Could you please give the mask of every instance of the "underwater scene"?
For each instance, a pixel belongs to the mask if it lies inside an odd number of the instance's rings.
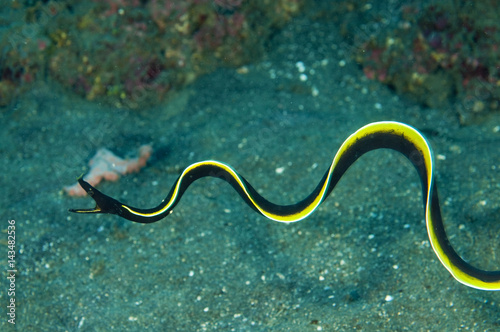
[[[2,278],[0,293],[0,331],[495,331],[500,329],[500,196],[500,8],[495,1],[445,0],[441,1],[211,0],[9,0],[0,5],[0,142],[2,179],[0,251]]]

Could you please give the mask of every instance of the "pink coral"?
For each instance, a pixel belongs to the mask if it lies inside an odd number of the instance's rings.
[[[137,172],[145,166],[152,153],[152,147],[149,145],[144,145],[139,148],[139,155],[137,158],[129,159],[123,159],[117,156],[107,149],[103,148],[99,149],[94,157],[89,161],[90,171],[83,178],[93,186],[97,185],[103,179],[110,181],[117,181],[121,175],[123,175],[134,172]],[[71,196],[85,196],[86,193],[77,182],[73,185],[64,187],[64,191]]]

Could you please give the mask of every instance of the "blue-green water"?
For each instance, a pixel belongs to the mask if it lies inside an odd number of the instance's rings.
[[[231,164],[267,198],[281,204],[297,202],[313,190],[345,137],[363,125],[377,120],[396,120],[411,124],[425,133],[433,146],[445,223],[453,246],[469,261],[482,268],[497,269],[500,197],[499,113],[465,127],[459,126],[452,110],[423,109],[381,85],[367,80],[357,66],[334,45],[341,40],[334,26],[313,24],[306,19],[298,19],[275,39],[276,46],[265,59],[248,66],[248,73],[242,75],[231,69],[221,69],[200,79],[165,105],[139,111],[108,108],[76,98],[51,85],[40,84],[1,113],[2,189],[2,230],[7,230],[7,220],[16,220],[16,328],[21,331],[91,331],[98,330],[233,331],[432,330],[497,330],[499,324],[498,293],[474,290],[457,283],[435,257],[427,239],[418,176],[409,162],[394,152],[376,151],[364,156],[350,169],[328,200],[308,219],[289,225],[269,221],[249,209],[226,183],[213,179],[200,179],[189,190],[171,216],[158,223],[143,226],[109,215],[71,215],[67,209],[94,205],[90,198],[69,198],[61,190],[87,169],[87,162],[99,148],[106,147],[123,156],[145,143],[152,143],[155,153],[143,171],[98,186],[100,190],[134,206],[151,207],[159,203],[184,167],[198,160],[215,159]],[[6,313],[8,283],[6,273],[0,294],[1,307],[0,330],[12,328]],[[7,234],[2,232],[2,269],[7,270]],[[301,80],[298,62],[304,64],[307,80]]]

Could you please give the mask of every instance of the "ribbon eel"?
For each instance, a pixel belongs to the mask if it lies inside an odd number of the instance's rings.
[[[368,151],[383,148],[395,150],[406,156],[416,169],[421,179],[427,231],[432,248],[440,261],[456,280],[465,285],[482,290],[500,290],[500,271],[485,271],[475,267],[463,260],[451,245],[447,237],[442,219],[434,171],[433,154],[428,141],[414,128],[403,123],[385,121],[368,124],[356,131],[345,140],[336,154],[332,163],[313,192],[303,200],[292,205],[277,205],[267,200],[254,189],[248,181],[227,164],[212,159],[195,163],[187,167],[178,178],[167,196],[157,207],[148,209],[135,208],[120,202],[100,192],[80,177],[78,180],[83,189],[95,200],[96,206],[92,209],[70,209],[76,213],[104,213],[115,214],[134,222],[143,223],[153,223],[167,216],[178,203],[186,190],[197,179],[208,176],[220,178],[229,183],[249,206],[267,218],[280,222],[288,223],[300,221],[312,214],[328,196],[348,168],[360,157]]]

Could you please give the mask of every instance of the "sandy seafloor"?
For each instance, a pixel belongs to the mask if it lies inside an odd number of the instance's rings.
[[[336,27],[299,18],[273,39],[269,55],[248,67],[248,74],[239,74],[233,69],[221,69],[202,78],[164,105],[138,111],[111,108],[84,101],[51,84],[40,84],[1,113],[2,219],[2,270],[7,271],[7,220],[16,220],[16,328],[20,331],[248,331],[331,331],[335,330],[492,331],[500,329],[499,293],[471,289],[455,281],[432,252],[426,233],[419,179],[411,164],[398,153],[380,150],[365,155],[350,169],[326,202],[309,219],[289,225],[267,220],[246,206],[228,184],[216,179],[200,179],[189,190],[171,216],[155,224],[140,225],[109,215],[76,215],[68,213],[68,208],[93,207],[91,198],[70,198],[60,190],[87,169],[87,162],[100,147],[106,147],[123,156],[132,153],[140,144],[152,143],[156,152],[143,171],[98,186],[102,191],[136,207],[153,207],[162,200],[182,169],[197,160],[216,159],[231,164],[267,198],[277,203],[292,203],[308,195],[317,184],[344,138],[366,123],[381,120],[396,120],[411,124],[426,134],[434,149],[443,213],[451,242],[461,255],[480,268],[500,269],[500,197],[500,113],[485,116],[464,127],[459,125],[454,109],[424,109],[376,82],[368,81],[341,46]],[[8,283],[4,276],[0,293],[1,312],[0,331],[11,329],[6,313]],[[300,81],[296,63],[304,62],[308,81]],[[313,86],[319,91],[317,97],[310,94]]]

